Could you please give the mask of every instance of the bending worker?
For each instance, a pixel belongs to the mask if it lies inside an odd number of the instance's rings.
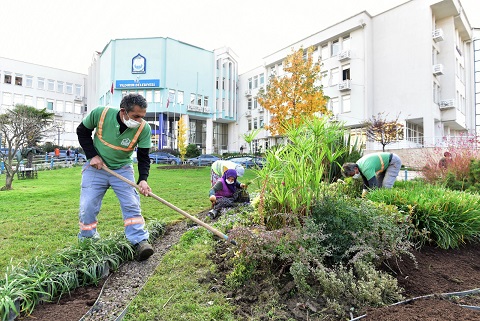
[[[366,194],[367,190],[378,187],[388,188],[392,188],[400,171],[402,163],[398,155],[386,152],[379,152],[366,155],[361,158],[355,163],[345,163],[343,166],[343,172],[346,177],[352,177],[356,179],[361,177],[363,179],[364,187],[362,197]]]
[[[228,169],[232,169],[236,170],[237,174],[237,176],[242,177],[243,177],[244,173],[244,167],[241,165],[231,161],[225,160],[216,160],[211,166],[211,186],[213,187],[216,183],[223,175]]]

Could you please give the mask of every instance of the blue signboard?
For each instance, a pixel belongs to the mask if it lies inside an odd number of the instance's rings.
[[[143,80],[116,80],[115,87],[117,89],[126,89],[139,88],[143,88],[160,87],[160,79],[145,79]]]

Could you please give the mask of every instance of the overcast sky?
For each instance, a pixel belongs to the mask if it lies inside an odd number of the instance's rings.
[[[87,74],[94,51],[102,51],[111,39],[153,37],[168,37],[210,50],[226,46],[230,47],[239,57],[239,72],[243,73],[261,64],[262,58],[278,50],[362,11],[366,10],[373,16],[402,3],[407,0],[296,0],[292,1],[244,0],[139,0],[135,1],[115,0],[83,0],[79,1],[59,0],[3,0],[0,6],[0,57],[14,59]],[[480,27],[480,0],[460,0],[473,27]]]

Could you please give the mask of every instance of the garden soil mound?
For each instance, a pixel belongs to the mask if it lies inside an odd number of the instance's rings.
[[[397,262],[399,267],[389,270],[397,279],[401,287],[405,289],[404,297],[408,299],[431,294],[457,292],[480,288],[480,244],[469,244],[459,249],[451,250],[444,250],[434,247],[425,247],[420,251],[414,253],[418,263],[417,269],[410,259]],[[275,293],[281,300],[274,305],[288,307],[283,310],[284,316],[277,320],[286,320],[290,318],[297,320],[313,320],[312,315],[316,307],[314,302],[307,302],[301,297],[292,297],[287,295],[293,287],[292,281],[280,281],[275,286],[270,282],[251,282],[235,292],[225,292],[225,296],[232,298],[231,302],[237,307],[236,320],[248,320],[252,312],[252,306],[261,298],[269,297]],[[361,320],[480,320],[480,312],[461,307],[457,304],[439,297],[435,296],[425,299],[418,299],[406,304],[366,310],[360,313],[368,315]],[[78,289],[54,304],[44,304],[35,309],[32,315],[19,318],[21,320],[35,320],[40,321],[49,320],[66,321],[79,320],[93,305],[101,290],[101,285]],[[219,271],[215,275],[199,281],[212,283],[212,288],[223,291],[223,280],[227,272],[224,252],[228,250],[231,246],[220,240],[217,249],[211,259],[217,263]],[[154,245],[156,253],[165,253],[189,226],[182,224],[182,228],[176,229],[168,243],[161,236]],[[480,300],[474,300],[465,305],[480,305]],[[121,268],[115,273],[120,276],[125,272]],[[205,218],[206,212],[198,214],[199,219]],[[119,286],[117,291],[126,291]],[[390,267],[397,266],[392,261]]]

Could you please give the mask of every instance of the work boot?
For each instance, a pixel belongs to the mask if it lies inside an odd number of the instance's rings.
[[[147,240],[144,240],[135,245],[135,259],[138,261],[142,261],[148,259],[154,252],[153,247],[149,244]]]

